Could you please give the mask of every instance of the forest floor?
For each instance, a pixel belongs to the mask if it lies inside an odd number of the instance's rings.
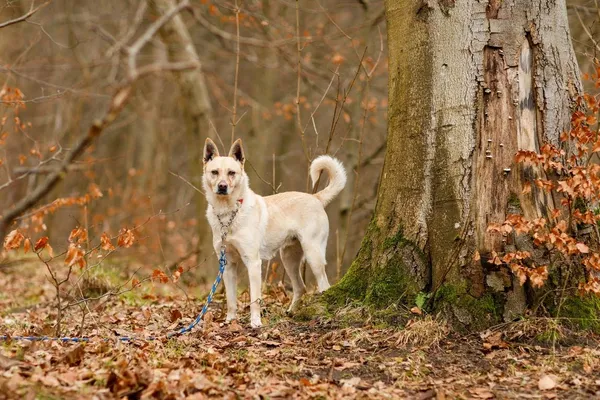
[[[376,325],[365,310],[352,311],[355,319],[343,315],[324,317],[301,323],[285,316],[286,293],[280,286],[268,288],[265,296],[263,328],[254,331],[248,327],[247,293],[240,294],[241,321],[223,324],[223,295],[217,296],[203,326],[184,336],[151,341],[140,340],[127,344],[114,340],[93,340],[88,343],[35,342],[8,340],[0,344],[0,399],[151,398],[165,399],[192,398],[392,398],[426,399],[563,398],[600,398],[600,348],[597,339],[590,334],[543,344],[539,340],[556,324],[547,320],[527,320],[481,333],[468,335],[450,334],[443,323],[432,318],[415,316],[402,328]],[[116,334],[159,335],[190,323],[203,304],[203,299],[187,299],[172,285],[147,282],[144,287],[68,309],[62,317],[62,334],[114,338]],[[37,264],[10,263],[0,267],[0,335],[53,335],[56,321],[55,290],[44,269]],[[85,283],[85,292],[100,291],[111,280],[106,277]],[[84,309],[86,313],[82,330],[81,326]]]

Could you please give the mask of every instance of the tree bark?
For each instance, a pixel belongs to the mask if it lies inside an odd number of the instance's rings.
[[[400,301],[413,304],[419,292],[428,293],[429,305],[463,326],[473,328],[512,318],[527,307],[524,289],[513,281],[510,275],[488,263],[490,251],[501,251],[503,242],[485,231],[490,222],[503,222],[508,213],[521,212],[527,217],[543,215],[554,206],[551,199],[534,190],[529,194],[522,194],[522,183],[540,175],[539,171],[514,168],[513,158],[518,149],[537,150],[544,141],[557,143],[560,132],[568,129],[574,98],[580,91],[579,71],[571,44],[564,0],[551,1],[533,0],[516,1],[386,0],[386,8],[389,50],[389,100],[387,149],[374,217],[355,261],[347,274],[328,296],[339,303],[351,298],[382,305]]]

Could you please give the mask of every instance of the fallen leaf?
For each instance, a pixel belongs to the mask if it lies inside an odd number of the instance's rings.
[[[170,312],[170,322],[173,323],[182,318],[182,314],[180,310],[176,309],[172,309]]]
[[[469,392],[474,395],[474,397],[481,399],[486,399],[493,398],[494,394],[487,388],[473,388],[475,389],[470,389]]]
[[[4,369],[7,370],[14,366],[19,366],[24,365],[23,363],[17,360],[10,358],[4,356],[0,354],[0,369]]]
[[[68,365],[73,366],[80,364],[82,360],[85,353],[85,351],[84,346],[80,344],[65,354],[64,358],[63,359]]]
[[[421,315],[423,314],[421,309],[419,307],[415,306],[410,309],[410,312],[414,314]]]
[[[557,377],[553,375],[549,375],[545,374],[539,380],[538,384],[538,388],[541,390],[549,390],[555,388],[557,385]]]
[[[345,379],[341,379],[340,382],[341,383],[343,387],[355,387],[360,384],[361,378],[359,377],[352,377],[354,378]]]
[[[509,347],[508,343],[502,340],[502,338],[503,332],[496,332],[484,338],[485,342],[483,344],[484,349],[487,350],[491,350],[495,348],[501,349],[505,349]]]

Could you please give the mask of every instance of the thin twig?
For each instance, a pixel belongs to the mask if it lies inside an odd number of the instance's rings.
[[[274,186],[274,182],[272,183],[267,181],[263,178],[260,175],[256,169],[249,160],[246,160],[252,169],[256,174],[261,181],[266,184],[270,186],[274,194],[276,194],[281,186],[281,182],[277,187]]]
[[[46,195],[54,188],[57,183],[63,179],[67,172],[69,165],[76,159],[83,154],[85,150],[93,144],[107,126],[115,120],[126,104],[131,94],[132,88],[130,84],[117,90],[103,118],[94,122],[89,129],[86,135],[82,137],[76,145],[66,155],[56,172],[49,175],[45,181],[27,196],[20,201],[10,210],[5,214],[0,222],[0,239],[4,238],[7,229],[14,220],[37,203],[40,199]]]
[[[301,79],[302,69],[302,61],[301,53],[302,49],[300,39],[300,33],[299,0],[296,0],[296,26],[297,70],[297,81],[296,100],[295,98],[296,105],[297,129],[299,130],[303,151],[307,162],[310,162],[310,159],[303,129],[302,128],[301,114],[300,101]]]
[[[25,21],[35,14],[38,11],[42,8],[48,5],[51,1],[49,0],[34,8],[33,7],[33,1],[29,12],[17,18],[1,23],[0,24],[0,29],[17,23]]]
[[[154,36],[161,28],[181,11],[189,7],[189,0],[183,0],[183,1],[166,12],[158,19],[130,46],[126,50],[129,55],[128,65],[129,67],[129,75],[132,80],[138,77],[135,76],[137,69],[137,56],[141,50]]]
[[[367,121],[368,107],[368,97],[370,89],[370,78],[367,76],[366,88],[364,98],[366,99],[365,104],[363,117],[358,145],[358,156],[356,165],[356,169],[354,172],[356,175],[354,183],[352,203],[348,213],[346,226],[349,227],[358,196],[360,175],[360,169],[363,152],[363,146],[365,127]],[[340,260],[341,265],[344,261],[349,238],[350,229],[346,229],[346,236],[344,239],[344,244]]]
[[[340,77],[338,73],[339,69],[339,64],[336,68],[328,85],[320,100],[312,112],[310,116],[310,120],[313,122],[313,126],[315,130],[315,132],[318,136],[318,133],[315,125],[314,124],[314,116],[315,114],[326,97],[331,87],[336,76]],[[304,132],[308,127],[310,121],[308,121],[303,130]]]
[[[171,171],[169,171],[169,173],[181,179],[182,180],[199,193],[204,194],[204,192],[200,189],[198,188],[189,181],[183,177]]]
[[[234,10],[236,22],[236,45],[235,54],[236,56],[234,82],[233,98],[232,115],[231,124],[232,128],[231,133],[231,145],[233,145],[235,138],[235,128],[238,121],[236,120],[237,114],[237,100],[238,82],[239,74],[240,52],[240,32],[239,17],[240,9],[238,4],[238,0],[235,0],[235,8]]]
[[[334,136],[337,124],[340,118],[344,111],[344,106],[360,72],[365,55],[366,55],[367,47],[365,47],[362,57],[361,57],[359,65],[353,78],[344,94],[340,106],[339,97],[340,88],[339,75],[338,78],[338,89],[336,97],[336,101],[334,111],[334,113],[326,147],[325,150],[325,154],[329,153],[331,144]],[[319,174],[317,181],[312,183],[314,184],[312,192],[314,194],[318,189],[321,177],[322,174]],[[367,76],[367,81],[369,78]]]
[[[582,28],[596,49],[596,51],[600,51],[600,46],[591,33],[583,21],[579,12],[576,8],[575,12]]]

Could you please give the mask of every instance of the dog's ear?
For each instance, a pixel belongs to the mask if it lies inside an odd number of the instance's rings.
[[[231,157],[238,161],[243,165],[245,161],[244,150],[243,151],[242,141],[241,139],[237,139],[233,144],[229,152],[229,157]]]
[[[219,157],[219,152],[217,147],[215,143],[209,138],[207,138],[205,142],[203,153],[203,160],[204,164],[205,164],[211,160],[216,157]]]

